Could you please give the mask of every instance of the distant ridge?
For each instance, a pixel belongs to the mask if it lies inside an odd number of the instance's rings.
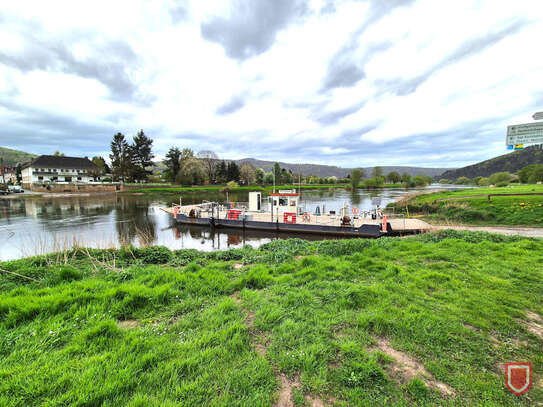
[[[300,173],[303,175],[314,175],[320,177],[329,177],[334,176],[340,178],[345,177],[351,172],[352,168],[343,168],[336,166],[313,164],[298,164],[278,162],[281,167],[290,170],[294,173]],[[424,175],[436,177],[445,171],[450,170],[450,168],[432,168],[401,166],[381,166],[382,170],[385,175],[392,171],[396,171],[402,174],[405,172],[412,176],[419,175]],[[260,160],[252,158],[236,160],[237,164],[249,163],[258,168],[262,168],[265,172],[270,172],[275,162]],[[363,167],[366,177],[370,177],[374,167]]]
[[[454,180],[460,177],[464,177],[473,178],[478,176],[487,177],[494,173],[505,171],[513,173],[530,164],[543,164],[543,150],[540,150],[538,146],[532,146],[522,150],[514,151],[476,164],[453,170],[446,171],[439,177],[446,179]]]
[[[17,150],[10,149],[8,148],[0,147],[0,155],[3,159],[4,165],[14,166],[18,163],[22,163],[27,162],[31,160],[37,156],[37,155]]]

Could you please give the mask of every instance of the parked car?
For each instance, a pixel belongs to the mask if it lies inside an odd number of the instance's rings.
[[[12,185],[8,186],[8,192],[19,193],[23,193],[24,191],[24,190],[21,186],[17,185]]]
[[[6,186],[1,184],[0,185],[0,195],[8,195],[10,192]]]

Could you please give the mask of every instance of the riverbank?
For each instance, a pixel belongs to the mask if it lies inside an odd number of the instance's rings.
[[[0,376],[0,404],[7,406],[53,404],[272,406],[277,401],[287,406],[316,405],[487,405],[520,406],[543,402],[543,305],[540,294],[543,289],[543,240],[477,233],[448,231],[402,239],[356,240],[311,242],[300,240],[275,241],[256,249],[246,248],[210,253],[160,248],[108,250],[75,249],[58,254],[0,263]],[[505,361],[532,361],[535,383],[526,396],[517,397],[508,392],[502,382]]]
[[[449,224],[483,226],[510,226],[543,227],[543,185],[519,185],[515,186],[492,188],[479,188],[455,191],[441,191],[430,193],[423,193],[402,198],[394,204],[389,204],[389,208],[394,208],[395,212],[418,217],[434,225]],[[499,196],[500,194],[541,194],[539,195]]]
[[[261,191],[269,192],[273,191],[274,186],[263,186],[259,185],[241,186],[227,189],[225,185],[205,185],[207,186],[175,187],[146,187],[123,191],[119,193],[126,194],[134,193],[154,195],[160,194],[165,195],[171,194],[176,195],[188,192],[221,192],[225,191],[232,192],[238,192]],[[352,188],[350,184],[305,184],[301,185],[294,184],[290,185],[281,185],[275,186],[276,191],[277,190],[281,189],[312,190],[345,189],[350,189]],[[402,184],[385,184],[379,188],[373,188],[371,189],[390,188],[401,188]],[[361,183],[359,189],[365,189]]]

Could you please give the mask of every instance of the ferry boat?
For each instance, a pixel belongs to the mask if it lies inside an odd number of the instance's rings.
[[[338,213],[333,210],[326,212],[323,204],[322,213],[320,207],[313,213],[308,212],[300,203],[300,194],[293,190],[280,190],[269,194],[265,199],[260,191],[254,192],[249,192],[249,203],[228,202],[223,204],[205,201],[200,204],[188,205],[175,205],[164,210],[172,215],[176,222],[183,224],[197,225],[215,228],[225,227],[252,230],[261,230],[273,232],[292,232],[357,237],[376,238],[387,235],[410,233],[419,233],[429,226],[424,222],[412,219],[408,220],[402,219],[389,221],[376,204],[374,211],[361,211],[355,207],[348,207],[345,203]]]

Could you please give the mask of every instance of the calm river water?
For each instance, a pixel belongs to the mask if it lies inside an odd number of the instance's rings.
[[[117,247],[122,244],[141,246],[152,244],[167,246],[171,249],[192,248],[208,251],[239,247],[248,244],[254,247],[278,238],[301,237],[309,239],[320,239],[318,235],[289,235],[283,233],[276,235],[265,232],[245,232],[234,230],[219,230],[213,231],[208,228],[175,224],[170,216],[159,209],[179,201],[179,197],[148,197],[112,194],[96,196],[74,196],[63,198],[0,199],[0,260],[6,260],[58,251],[77,245],[100,248]],[[374,191],[359,190],[354,192],[339,189],[335,190],[303,191],[302,199],[308,211],[314,212],[315,206],[325,204],[327,210],[338,210],[344,203],[364,209],[371,209],[372,198],[380,197],[382,206],[413,190],[393,189]],[[200,203],[203,199],[224,202],[225,196],[219,193],[199,194],[186,192],[183,196],[183,204]],[[248,202],[248,193],[230,193],[230,201]],[[436,185],[427,188],[443,187]]]

